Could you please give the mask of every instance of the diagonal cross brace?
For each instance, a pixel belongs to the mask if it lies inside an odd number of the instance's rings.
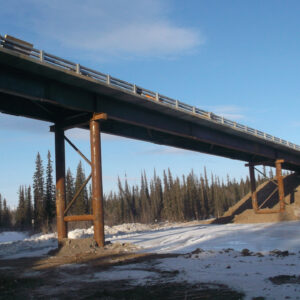
[[[65,135],[64,138],[68,143],[81,157],[90,165],[91,165],[91,163],[89,159],[73,144]]]
[[[74,196],[72,200],[70,202],[66,208],[64,212],[64,215],[66,215],[69,210],[80,194],[88,182],[91,178],[92,174],[91,173],[81,186],[80,188]]]
[[[86,180],[84,182],[76,193],[73,198],[64,211],[64,215],[66,215],[68,211],[69,211],[71,207],[74,203],[80,194],[91,178],[92,176],[92,174],[90,174]],[[74,145],[65,135],[64,138],[68,143],[83,159],[91,166],[91,164],[90,160]]]

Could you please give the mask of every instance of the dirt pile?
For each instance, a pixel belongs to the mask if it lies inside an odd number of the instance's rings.
[[[92,254],[98,255],[112,253],[116,254],[132,252],[138,250],[138,247],[130,243],[107,243],[103,248],[97,246],[97,244],[93,238],[85,238],[81,239],[66,239],[61,242],[59,248],[50,252],[49,254],[61,257],[64,256],[93,255]]]
[[[256,214],[252,208],[252,200],[251,193],[249,193],[233,206],[226,211],[222,217],[212,222],[215,223],[254,223],[262,223],[286,221],[291,221],[300,220],[300,175],[295,173],[284,177],[285,203],[285,211],[282,213],[260,214]],[[261,210],[268,212],[269,211],[279,209],[279,200],[278,192],[275,192],[266,203],[263,202],[273,193],[277,186],[273,181],[269,181],[260,185],[257,189],[258,206],[261,206]]]
[[[300,220],[300,218],[297,212],[300,208],[299,206],[296,206],[294,204],[286,206],[285,211],[281,213],[261,214],[256,214],[253,209],[248,209],[243,212],[240,214],[235,216],[233,220],[234,223],[269,223],[285,221],[293,221]],[[277,204],[274,208],[274,209],[278,209],[278,205]],[[271,210],[269,209],[265,209],[265,211]]]

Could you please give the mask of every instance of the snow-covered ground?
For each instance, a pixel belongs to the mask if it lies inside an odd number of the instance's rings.
[[[22,232],[18,232],[8,231],[6,232],[0,232],[0,244],[6,242],[12,242],[16,241],[23,240],[28,236],[27,233]]]
[[[248,300],[254,297],[263,296],[267,299],[300,299],[300,283],[292,284],[274,285],[268,278],[280,275],[300,275],[300,222],[284,222],[273,224],[243,224],[207,225],[191,223],[154,225],[132,224],[126,224],[110,227],[105,227],[106,239],[112,242],[126,242],[134,243],[143,252],[166,253],[175,253],[186,254],[175,258],[158,259],[155,267],[164,270],[178,272],[176,277],[171,279],[180,282],[185,281],[193,283],[200,282],[207,282],[222,283],[245,293]],[[55,234],[28,236],[17,233],[0,233],[0,259],[7,259],[23,257],[44,255],[50,250],[56,248],[57,242]],[[147,282],[151,279],[151,271],[142,270],[140,265],[133,264],[115,267],[109,271],[97,273],[86,280],[102,280],[118,278],[132,280],[137,283]],[[76,230],[69,232],[69,238],[79,238],[91,236],[93,232],[93,228],[85,230]],[[244,256],[241,249],[248,249],[253,253],[249,256]],[[281,256],[279,252],[272,252],[275,248],[284,251],[290,251]],[[152,281],[158,280],[154,275]],[[8,240],[11,234],[11,241]]]

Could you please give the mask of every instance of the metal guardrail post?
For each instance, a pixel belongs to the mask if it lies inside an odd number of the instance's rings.
[[[156,93],[155,96],[155,100],[158,101],[159,101],[159,93]]]
[[[44,60],[44,51],[42,50],[40,50],[40,61],[43,62]]]
[[[80,64],[76,64],[76,72],[77,74],[81,74],[81,69]]]

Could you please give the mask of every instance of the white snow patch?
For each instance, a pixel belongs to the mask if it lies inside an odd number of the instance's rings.
[[[66,269],[78,269],[82,267],[86,267],[88,265],[84,264],[63,264],[65,265],[60,265],[59,268]]]
[[[142,251],[158,253],[185,253],[190,252],[197,248],[217,250],[225,248],[232,248],[236,250],[241,250],[247,248],[252,251],[269,251],[275,249],[294,251],[300,250],[300,221],[271,224],[250,224],[200,225],[176,224],[149,225],[141,224],[124,224],[110,227],[105,225],[106,239],[111,242],[132,243],[143,249]],[[56,233],[48,234],[38,234],[22,240],[13,241],[17,234],[7,233],[5,238],[6,242],[0,244],[0,258],[12,258],[38,256],[47,254],[49,250],[57,248]],[[93,227],[86,229],[77,229],[69,232],[69,238],[81,238],[93,236]],[[11,241],[8,242],[10,234],[12,236]]]
[[[28,236],[28,234],[23,232],[18,232],[11,231],[7,232],[1,232],[0,235],[0,244],[6,242],[10,242],[14,241],[23,240]]]
[[[236,250],[240,250],[247,248],[252,251],[268,251],[276,249],[295,251],[300,250],[300,221],[294,222],[285,222],[273,224],[237,224],[215,225],[197,225],[181,227],[173,227],[166,229],[137,233],[120,236],[115,236],[108,240],[115,241],[133,243],[148,252],[163,253],[185,253],[190,252],[197,248],[217,250],[227,248],[232,248]]]
[[[179,271],[169,280],[180,282],[184,281],[192,283],[208,282],[225,284],[234,289],[246,293],[246,299],[262,296],[268,299],[283,299],[287,297],[294,299],[300,298],[300,284],[289,284],[275,285],[267,278],[279,275],[294,275],[299,276],[300,264],[300,221],[271,224],[243,224],[207,225],[191,223],[179,224],[146,225],[142,224],[124,224],[105,228],[107,241],[126,243],[132,243],[141,248],[143,252],[166,253],[189,253],[200,247],[206,251],[172,258],[158,259],[155,268],[164,271]],[[22,235],[17,233],[4,233],[5,241],[0,242],[0,258],[3,259],[44,255],[50,250],[57,247],[56,234],[40,234],[29,237],[25,234],[21,241]],[[116,267],[105,271],[78,277],[79,281],[129,280],[134,284],[143,284],[160,280],[159,273],[155,272],[145,263],[141,269],[141,264],[129,265]],[[93,232],[93,228],[85,229],[79,229],[69,232],[69,238],[79,238],[91,236]],[[268,252],[275,249],[286,250],[295,254],[284,257],[275,257]],[[265,256],[242,256],[240,252],[244,247],[253,252],[262,252]],[[66,270],[83,266],[74,264],[62,266]],[[64,282],[68,281],[67,272],[62,272]],[[77,279],[76,273],[69,278],[70,283]],[[232,247],[233,251],[221,250]]]
[[[225,284],[234,289],[246,293],[245,299],[251,299],[255,297],[263,296],[267,299],[287,299],[286,297],[290,297],[289,299],[297,299],[300,294],[300,284],[291,284],[275,285],[267,278],[282,275],[299,275],[300,264],[299,259],[299,255],[293,255],[281,258],[274,258],[274,256],[267,255],[263,257],[251,256],[244,257],[238,252],[233,251],[228,253],[210,252],[205,252],[195,255],[190,258],[179,257],[160,260],[160,265],[155,267],[168,271],[179,270],[176,281],[180,282],[184,280],[191,283],[204,282],[208,282]]]
[[[149,280],[152,280],[158,278],[158,274],[154,272],[141,270],[136,270],[132,269],[126,270],[120,270],[117,268],[113,270],[108,272],[104,271],[105,272],[98,272],[94,273],[92,278],[84,280],[89,282],[102,281],[123,280],[131,280],[131,284],[134,285],[142,285],[146,284]]]
[[[23,279],[24,278],[33,277],[37,277],[41,275],[42,273],[39,271],[29,271],[22,274]]]

